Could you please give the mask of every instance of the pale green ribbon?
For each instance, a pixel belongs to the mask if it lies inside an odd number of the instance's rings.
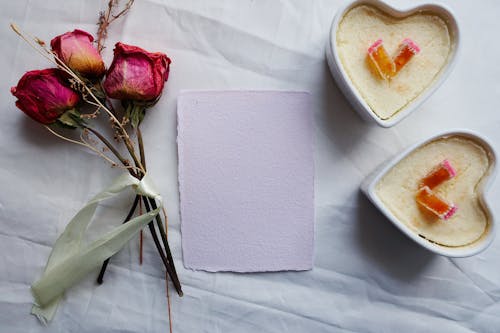
[[[155,189],[148,174],[140,181],[127,173],[116,178],[111,185],[93,198],[74,216],[56,242],[50,255],[42,277],[32,285],[31,289],[34,297],[34,304],[31,311],[44,325],[53,318],[64,291],[71,287],[89,273],[101,266],[103,262],[117,252],[140,230],[145,226],[159,213],[162,206],[162,198]],[[147,213],[134,218],[111,231],[87,245],[82,243],[87,229],[93,217],[99,202],[117,195],[128,187],[132,187],[137,194],[155,199],[159,202],[158,208]]]

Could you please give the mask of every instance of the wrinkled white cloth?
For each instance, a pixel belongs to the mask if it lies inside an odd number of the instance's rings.
[[[128,16],[111,26],[105,54],[108,65],[112,56],[112,46],[117,40],[168,53],[173,60],[171,74],[161,101],[147,113],[143,126],[149,171],[163,197],[169,218],[169,239],[185,295],[182,299],[172,291],[173,332],[497,332],[500,328],[500,239],[482,254],[466,259],[449,259],[431,254],[406,238],[383,217],[358,190],[359,184],[377,165],[411,143],[448,128],[469,128],[485,135],[495,144],[500,142],[498,102],[500,93],[497,35],[500,4],[494,1],[444,1],[456,12],[461,27],[462,49],[455,69],[440,89],[415,113],[390,130],[366,124],[352,110],[330,76],[324,53],[331,21],[342,1],[259,0],[211,1],[137,0]],[[76,211],[121,171],[111,168],[88,151],[55,138],[16,109],[9,90],[27,70],[51,66],[7,28],[14,21],[25,30],[45,40],[76,27],[95,33],[97,12],[106,8],[106,1],[51,0],[39,1],[3,1],[0,16],[2,41],[0,94],[1,100],[0,147],[0,332],[168,332],[168,318],[163,267],[147,232],[143,266],[138,265],[138,239],[112,258],[102,286],[95,285],[96,272],[67,293],[51,325],[44,329],[29,312],[33,300],[28,287],[41,275],[52,245]],[[312,93],[315,118],[316,211],[314,267],[312,271],[245,274],[194,272],[183,268],[178,201],[175,98],[182,89],[243,89],[304,90]],[[106,204],[97,212],[117,223],[124,218],[133,199],[131,194]],[[494,214],[499,215],[500,194],[496,180],[489,194]],[[95,226],[89,231],[94,237],[114,226]],[[398,5],[412,4],[407,0]]]

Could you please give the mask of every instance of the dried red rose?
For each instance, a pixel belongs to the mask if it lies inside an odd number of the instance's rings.
[[[58,69],[51,68],[49,69],[29,71],[22,76],[16,87],[11,87],[11,92],[17,99],[16,106],[33,119],[43,124],[49,124],[53,123],[63,114],[67,111],[74,108],[81,98],[77,93],[70,88],[64,77],[64,72]]]

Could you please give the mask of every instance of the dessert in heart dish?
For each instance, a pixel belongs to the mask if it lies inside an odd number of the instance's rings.
[[[496,161],[496,155],[490,144],[478,135],[467,131],[454,131],[435,136],[408,149],[366,179],[361,188],[367,196],[398,228],[415,241],[424,247],[439,254],[452,257],[464,257],[478,253],[486,248],[494,238],[494,220],[484,197],[487,183],[493,178]]]
[[[374,121],[381,126],[386,127],[392,126],[416,109],[419,105],[437,89],[450,72],[458,50],[459,33],[456,21],[450,11],[438,5],[424,5],[405,11],[399,11],[379,1],[364,1],[354,2],[341,9],[333,21],[327,51],[327,59],[334,79],[353,106],[365,120]]]

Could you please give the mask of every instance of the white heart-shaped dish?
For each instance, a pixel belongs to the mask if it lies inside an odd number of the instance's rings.
[[[391,127],[400,121],[418,108],[444,81],[450,73],[456,61],[459,48],[459,30],[457,22],[451,11],[445,7],[435,4],[426,4],[405,10],[393,8],[385,3],[377,0],[359,0],[348,4],[339,10],[333,21],[331,28],[326,52],[327,56],[327,60],[332,74],[339,87],[356,111],[367,121],[374,122],[383,127]],[[445,22],[448,31],[450,43],[449,51],[445,63],[439,70],[429,83],[413,97],[390,116],[383,118],[376,113],[369,104],[350,76],[342,61],[337,44],[337,38],[340,24],[346,14],[348,14],[354,7],[365,6],[372,7],[397,23],[402,22],[419,14],[425,14],[437,16]],[[369,43],[366,47],[368,50]]]
[[[492,146],[486,139],[473,132],[466,130],[455,130],[442,133],[420,142],[408,148],[389,161],[383,164],[364,180],[360,188],[373,204],[399,229],[406,235],[424,248],[441,255],[451,257],[465,257],[474,255],[482,251],[488,247],[494,239],[496,232],[495,220],[487,203],[486,196],[487,191],[495,176],[497,155]],[[401,214],[401,210],[397,211],[393,207],[389,208],[380,195],[380,190],[377,186],[392,169],[410,156],[415,152],[421,148],[429,147],[433,143],[447,140],[455,137],[459,139],[469,140],[483,149],[488,158],[488,166],[481,175],[478,182],[473,187],[475,196],[473,199],[475,205],[481,209],[484,214],[487,224],[479,238],[468,244],[460,246],[446,246],[430,240],[421,234],[421,230],[408,221],[416,218],[412,216],[407,218],[399,218],[395,215]],[[407,204],[403,206],[405,212],[412,212],[413,207]],[[434,223],[455,223],[451,218],[449,221],[438,221]],[[403,196],[398,196],[397,200],[404,202]],[[465,196],[464,202],[468,203],[469,198]],[[463,167],[464,173],[469,169]],[[459,154],[466,156],[463,151]],[[398,183],[392,183],[399,187]],[[402,184],[406,184],[403,180]],[[460,204],[458,210],[460,212]],[[406,222],[401,221],[406,219]]]

